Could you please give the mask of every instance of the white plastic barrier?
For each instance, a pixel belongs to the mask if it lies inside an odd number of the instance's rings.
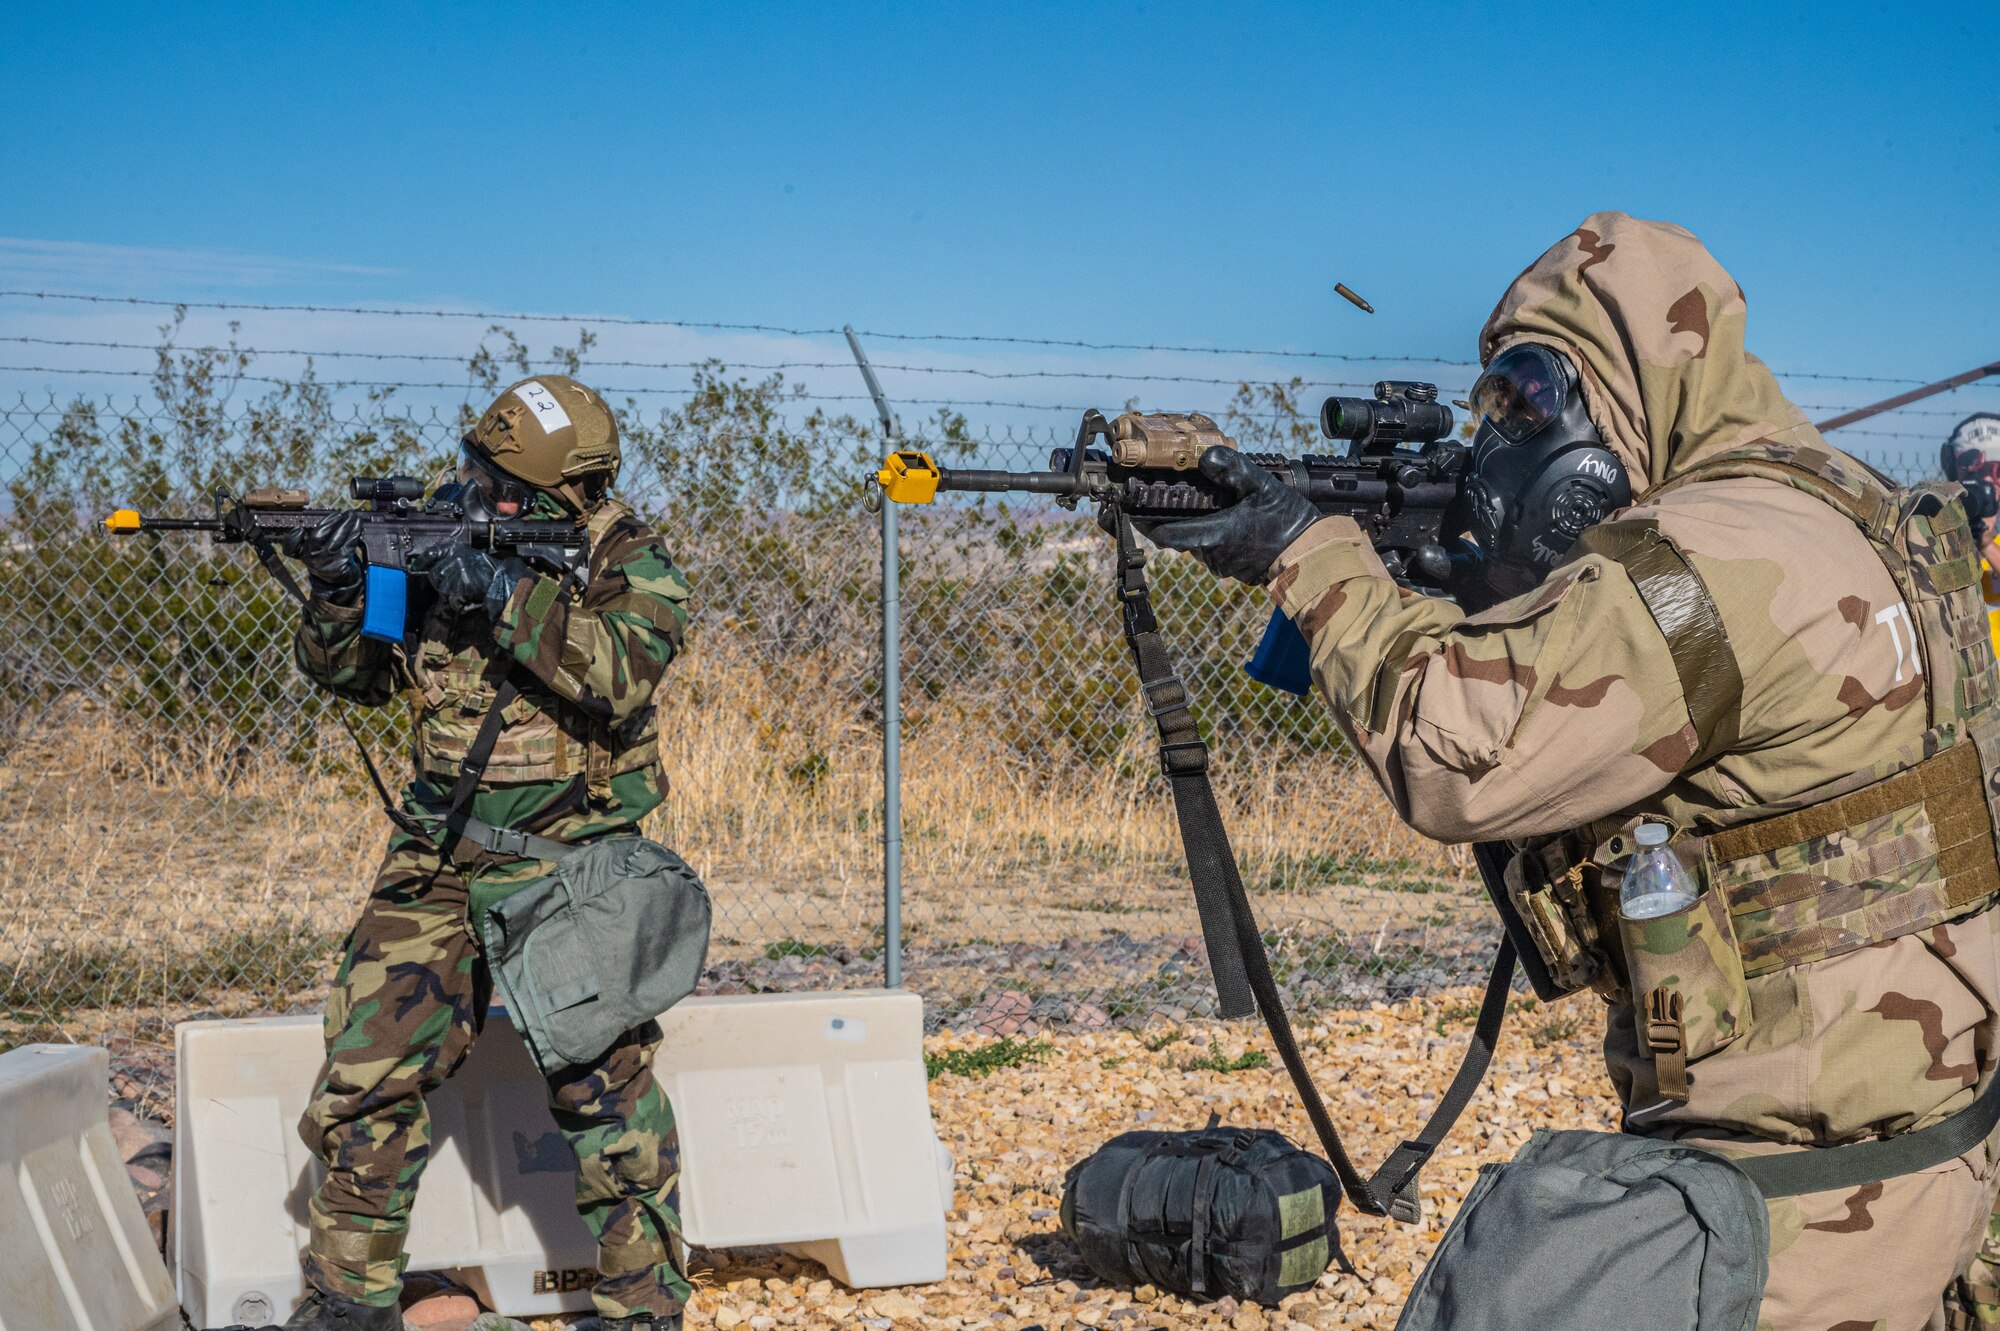
[[[683,1002],[661,1020],[667,1036],[656,1066],[674,1104],[683,1152],[682,1200],[687,1238],[705,1247],[777,1245],[822,1262],[837,1280],[859,1287],[930,1283],[946,1276],[946,1216],[952,1197],[952,1163],[931,1126],[922,1053],[922,999],[903,990],[713,997]]]
[[[183,1023],[177,1030],[178,1065],[174,1195],[170,1224],[182,1303],[198,1326],[281,1322],[304,1293],[299,1262],[309,1234],[308,1201],[323,1173],[296,1131],[325,1057],[319,1017]],[[545,1089],[512,1027],[496,1016],[456,1077],[429,1099],[433,1148],[413,1212],[409,1248],[412,1270],[465,1269],[465,1278],[490,1304],[515,1315],[587,1308],[596,1246],[573,1208],[573,1158],[548,1114]]]
[[[180,1326],[172,1286],[114,1145],[107,1120],[108,1056],[102,1049],[60,1045],[32,1045],[0,1055],[0,1331],[153,1331]]]
[[[661,1020],[667,1036],[656,1069],[674,1102],[683,1156],[682,1211],[687,1238],[705,1246],[781,1245],[825,1263],[836,1277],[857,1286],[928,1282],[944,1277],[951,1163],[931,1127],[921,1055],[921,1000],[903,991],[687,999]],[[318,1017],[186,1023],[180,1026],[172,1235],[182,1302],[198,1326],[281,1321],[303,1294],[298,1258],[308,1239],[307,1203],[321,1172],[295,1131],[324,1058]],[[463,1067],[430,1101],[434,1148],[411,1220],[410,1270],[455,1270],[495,1308],[514,1316],[587,1309],[595,1246],[573,1207],[573,1158],[549,1116],[544,1085],[511,1027],[497,1011]]]

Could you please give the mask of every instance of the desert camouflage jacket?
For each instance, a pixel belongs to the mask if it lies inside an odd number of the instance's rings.
[[[1808,806],[1858,773],[1912,765],[1936,747],[1910,606],[1865,533],[1820,497],[1756,475],[1668,485],[1705,461],[1760,445],[1812,449],[1860,472],[1819,437],[1743,343],[1743,293],[1694,237],[1679,228],[1601,212],[1545,254],[1510,286],[1481,335],[1482,360],[1523,339],[1553,344],[1578,362],[1591,419],[1630,472],[1638,502],[1589,534],[1539,589],[1475,615],[1397,587],[1351,520],[1322,519],[1274,563],[1271,593],[1309,639],[1314,677],[1340,724],[1402,817],[1444,842],[1530,840],[1568,832],[1595,844],[1640,815],[1700,834],[1741,822],[1760,806]],[[1991,913],[1862,939],[1840,955],[1810,952],[1747,978],[1740,959],[1718,958],[1732,973],[1688,1004],[1691,1085],[1665,1095],[1631,994],[1615,992],[1606,1055],[1636,1130],[1691,1130],[1790,1143],[1837,1141],[1932,1121],[1965,1103],[1999,1036],[2000,976]],[[1678,547],[1714,599],[1741,682],[1734,734],[1718,747],[1702,734],[1663,632],[1623,562],[1600,552],[1648,524]],[[1740,906],[1811,910],[1819,898],[1893,912],[1900,876],[1935,871],[1938,856],[1920,812],[1823,845],[1804,848],[1714,909],[1709,945]],[[1617,931],[1615,904],[1598,899],[1593,912]],[[1990,687],[1991,660],[1965,665],[1975,675]]]

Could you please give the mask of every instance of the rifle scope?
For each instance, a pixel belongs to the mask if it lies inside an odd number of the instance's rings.
[[[410,476],[364,477],[357,476],[350,480],[350,496],[358,502],[371,502],[378,505],[391,504],[401,501],[417,501],[423,498],[425,486],[423,481]]]
[[[1373,399],[1334,396],[1326,399],[1320,413],[1321,430],[1327,438],[1355,441],[1355,452],[1384,450],[1435,442],[1449,433],[1453,425],[1453,411],[1437,402],[1437,387],[1427,382],[1377,381]]]

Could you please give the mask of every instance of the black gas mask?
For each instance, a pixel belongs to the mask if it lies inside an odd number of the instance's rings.
[[[465,498],[483,503],[486,512],[504,518],[527,517],[534,501],[533,488],[526,482],[504,471],[480,450],[469,437],[463,441],[456,479]]]
[[[1472,538],[1455,589],[1470,609],[1479,609],[1532,589],[1565,558],[1581,533],[1632,501],[1630,479],[1589,418],[1574,365],[1565,354],[1539,343],[1520,343],[1497,355],[1471,390],[1469,405],[1479,425],[1470,447],[1458,511],[1451,526]]]

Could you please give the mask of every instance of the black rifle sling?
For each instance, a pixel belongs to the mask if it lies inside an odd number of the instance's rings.
[[[1206,771],[1208,754],[1189,704],[1188,692],[1174,671],[1152,609],[1143,556],[1132,539],[1129,521],[1121,511],[1116,514],[1119,555],[1118,589],[1125,635],[1133,656],[1146,704],[1157,728],[1162,773],[1169,779],[1221,1016],[1234,1020],[1256,1012],[1233,903],[1244,896],[1237,866]]]
[[[1504,1017],[1516,959],[1513,944],[1504,936],[1498,947],[1467,1052],[1443,1097],[1416,1136],[1403,1142],[1369,1178],[1364,1179],[1346,1152],[1299,1049],[1207,775],[1208,749],[1198,730],[1185,686],[1174,671],[1150,601],[1144,557],[1133,538],[1129,518],[1113,507],[1117,548],[1117,589],[1124,631],[1159,738],[1162,771],[1169,780],[1222,1016],[1235,1018],[1259,1011],[1325,1153],[1356,1207],[1364,1212],[1414,1224],[1419,1214],[1417,1185],[1420,1169],[1460,1116],[1488,1068]],[[1476,856],[1482,875],[1490,871],[1486,856]]]
[[[470,803],[504,724],[503,710],[518,696],[517,665],[511,667],[467,752],[443,811],[445,837],[434,837],[424,825],[397,805],[338,693],[332,693],[335,714],[354,745],[386,815],[397,828],[449,857],[461,840],[468,840],[489,850],[547,860],[558,859],[576,848],[548,838],[495,827],[469,815]],[[326,643],[311,610],[311,599],[283,562],[269,536],[256,533],[249,542],[260,563],[288,595],[298,603],[325,649]],[[566,596],[575,585],[574,571],[563,576],[561,591]]]

